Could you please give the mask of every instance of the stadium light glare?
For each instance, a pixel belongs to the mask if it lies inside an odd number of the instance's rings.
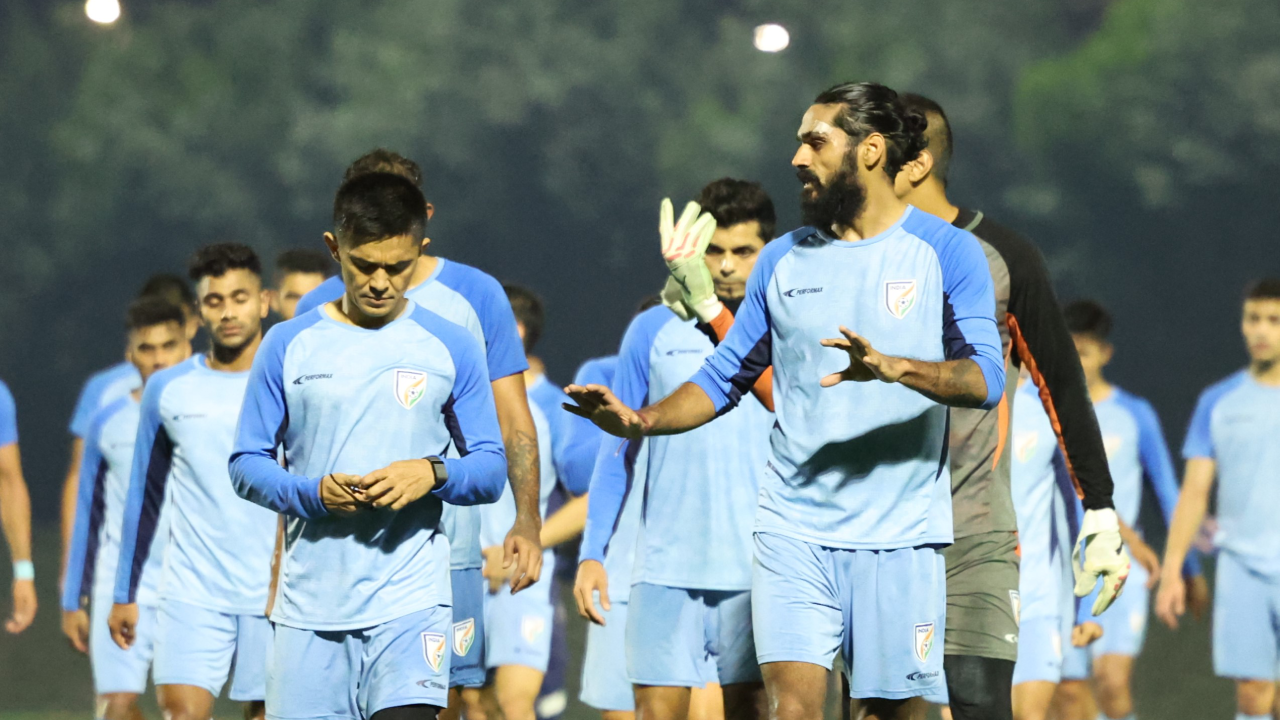
[[[119,0],[87,0],[85,4],[85,13],[90,20],[96,23],[103,24],[110,24],[118,20],[121,14],[121,8]]]
[[[773,53],[779,52],[788,47],[790,39],[788,32],[782,25],[770,23],[757,26],[754,31],[754,45],[758,51]]]

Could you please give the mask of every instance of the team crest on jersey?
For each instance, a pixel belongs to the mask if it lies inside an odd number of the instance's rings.
[[[935,632],[935,623],[929,622],[914,625],[914,651],[917,658],[921,663],[926,662],[930,654],[934,644]]]
[[[902,281],[886,281],[885,286],[885,302],[888,310],[896,319],[903,319],[915,305],[917,297],[917,284],[915,280],[904,280]]]
[[[455,655],[461,656],[465,656],[469,651],[473,645],[475,637],[475,623],[474,618],[467,618],[466,620],[453,624],[453,648]]]
[[[526,642],[533,643],[546,630],[546,622],[543,617],[535,615],[527,615],[522,618],[521,627],[521,633]]]
[[[402,369],[395,369],[394,374],[394,390],[396,398],[399,404],[406,409],[410,409],[420,401],[425,394],[427,379],[426,372]]]
[[[1027,432],[1025,433],[1017,433],[1014,437],[1014,450],[1015,456],[1019,462],[1027,462],[1034,453],[1038,445],[1038,433],[1034,432]]]
[[[1015,621],[1015,624],[1020,625],[1021,600],[1019,591],[1015,590],[1008,590],[1012,610]]]
[[[433,671],[440,672],[444,661],[447,644],[445,634],[432,632],[423,632],[421,636],[423,647],[424,658]]]

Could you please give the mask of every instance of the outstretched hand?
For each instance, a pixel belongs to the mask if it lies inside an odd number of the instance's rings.
[[[889,383],[895,383],[901,378],[905,371],[901,364],[901,359],[885,355],[875,350],[869,341],[843,326],[838,329],[843,337],[825,339],[821,341],[822,346],[843,350],[849,355],[850,366],[843,371],[825,376],[819,384],[823,387],[831,387],[847,381],[866,382],[877,379]]]
[[[644,436],[645,424],[640,414],[620,401],[607,386],[590,384],[585,386],[570,385],[564,390],[577,405],[563,404],[565,410],[591,421],[608,434],[624,438],[636,439]]]

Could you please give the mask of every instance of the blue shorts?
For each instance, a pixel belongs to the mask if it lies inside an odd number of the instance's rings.
[[[606,623],[603,627],[592,623],[588,624],[580,697],[582,702],[598,710],[635,712],[633,689],[627,674],[625,640],[628,611],[628,605],[624,602],[612,602],[610,611],[600,610]]]
[[[484,594],[485,632],[485,666],[490,669],[505,666],[523,666],[545,673],[549,662],[554,618],[554,609],[549,598],[549,587],[555,575],[545,565],[543,574],[538,582],[516,594],[511,594],[509,586],[503,585],[496,594]]]
[[[1135,657],[1140,653],[1144,640],[1150,609],[1150,595],[1146,585],[1149,575],[1139,564],[1133,563],[1122,593],[1102,615],[1092,619],[1103,628],[1103,636],[1086,648],[1067,647],[1064,654],[1063,678],[1067,680],[1086,680],[1091,676],[1093,661],[1104,655],[1116,655]]]
[[[1014,668],[1013,685],[1029,682],[1042,681],[1057,684],[1062,678],[1064,652],[1063,618],[1058,616],[1039,616],[1020,618],[1018,642],[1018,657]]]
[[[148,673],[153,659],[156,633],[157,611],[155,606],[138,605],[139,614],[134,645],[128,650],[121,649],[111,637],[108,620],[113,603],[111,594],[93,597],[89,618],[90,625],[89,652],[96,694],[123,693],[142,694],[146,689]]]
[[[703,687],[710,683],[726,685],[761,681],[752,628],[751,595],[749,591],[717,591],[677,588],[646,583],[633,584],[628,604],[626,654],[628,677],[634,685],[689,687]]]
[[[232,680],[228,695],[234,701],[260,701],[266,697],[266,665],[271,631],[269,622],[265,616],[230,614],[164,598],[159,604],[153,675],[155,685],[179,684],[203,687],[217,698],[230,675]]]
[[[484,599],[487,584],[479,567],[451,571],[451,579],[453,603],[450,642],[453,654],[450,668],[449,687],[482,687],[486,678],[485,657],[485,622]]]
[[[923,547],[888,550],[850,550],[825,547],[773,533],[756,533],[752,596],[755,637],[759,664],[774,662],[806,662],[830,668],[838,651],[844,654],[852,698],[903,699],[918,696],[941,696],[944,690],[943,651],[946,605],[945,560],[937,548]]]
[[[448,643],[452,617],[451,607],[442,605],[422,610],[367,629],[339,631],[305,630],[277,624],[268,678],[267,717],[277,720],[335,719],[363,720],[388,707],[425,704],[443,708],[447,705],[448,681],[452,656]]]
[[[1252,570],[1225,549],[1218,554],[1213,622],[1213,658],[1215,674],[1225,678],[1273,681],[1280,677],[1280,576],[1262,574]]]

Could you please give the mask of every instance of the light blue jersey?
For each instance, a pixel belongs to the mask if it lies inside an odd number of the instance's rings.
[[[90,422],[85,437],[84,453],[79,475],[76,512],[71,547],[63,583],[63,610],[72,611],[80,609],[82,599],[89,596],[111,598],[115,585],[120,542],[140,415],[140,404],[127,394],[96,413]],[[157,530],[147,553],[136,598],[139,605],[152,606],[157,605],[160,580],[163,574],[164,550],[168,538],[167,513],[162,502]]]
[[[619,451],[613,442],[601,446],[589,497],[589,521],[581,552],[582,559],[603,560],[625,496],[636,493],[635,484],[639,480],[644,489],[632,582],[680,588],[712,590],[745,590],[751,587],[752,527],[758,503],[758,480],[767,458],[768,435],[774,417],[753,396],[743,399],[739,411],[719,418],[691,432],[630,441]],[[690,379],[716,347],[694,321],[683,321],[663,305],[646,310],[633,319],[622,342],[612,390],[627,406],[639,407],[660,401]],[[642,449],[647,455],[647,471],[643,477],[635,473],[635,464]]]
[[[877,382],[846,382],[831,388],[819,387],[822,377],[848,367],[847,354],[821,346],[821,339],[836,337],[841,324],[866,337],[880,353],[932,362],[969,358],[977,363],[986,381],[985,409],[997,405],[1005,382],[992,279],[983,250],[974,236],[924,212],[909,207],[894,225],[877,236],[854,242],[833,239],[811,228],[801,228],[771,242],[761,251],[731,331],[692,381],[704,390],[720,413],[737,404],[767,366],[773,365],[776,417],[769,458],[762,476],[756,531],[774,533],[827,547],[850,549],[893,549],[952,542],[952,503],[947,448],[948,409],[902,385]]]
[[[89,424],[96,413],[118,399],[127,395],[142,385],[142,379],[135,366],[131,362],[124,361],[99,371],[90,376],[83,387],[78,398],[69,427],[71,434],[78,438],[84,438],[89,430]]]
[[[18,431],[16,413],[16,404],[8,386],[0,380],[0,448],[18,443]]]
[[[563,405],[572,401],[559,386],[549,381],[545,375],[539,375],[528,388],[529,406],[540,408],[552,437],[550,447],[553,460],[552,464],[557,482],[571,495],[578,496],[587,492],[590,481],[590,471],[593,466],[598,449],[598,442],[575,435],[575,419],[587,421],[564,410]]]
[[[1280,576],[1280,524],[1276,520],[1276,508],[1280,507],[1280,409],[1280,387],[1263,385],[1253,378],[1247,370],[1242,370],[1207,388],[1200,396],[1183,449],[1184,459],[1207,458],[1216,462],[1218,531],[1214,543],[1252,571],[1273,577]]]
[[[480,346],[464,329],[411,302],[397,319],[374,331],[336,321],[323,306],[271,328],[256,356],[230,462],[232,484],[243,497],[288,517],[272,621],[306,630],[348,630],[372,627],[436,605],[450,606],[449,541],[441,531],[442,501],[460,505],[493,502],[500,493],[506,468],[492,392]],[[330,515],[319,498],[320,481],[328,473],[363,475],[398,461],[442,455],[452,446],[461,457],[446,459],[448,481],[401,511],[367,510],[350,515]]]
[[[528,369],[514,314],[501,284],[483,271],[461,263],[438,258],[435,270],[425,281],[405,291],[408,299],[451,322],[462,326],[478,341],[485,354],[490,380],[498,380]],[[443,526],[451,545],[451,567],[456,570],[483,567],[479,512],[477,507],[457,507],[445,504]],[[340,298],[345,291],[340,276],[333,276],[299,300],[298,316],[316,307]]]
[[[159,597],[229,614],[261,616],[266,605],[276,525],[276,516],[237,497],[231,485],[226,467],[249,374],[211,370],[202,354],[152,375],[143,393],[138,430],[123,520],[115,593],[116,603],[135,603],[149,555],[160,528],[160,507],[167,502],[169,533]]]

